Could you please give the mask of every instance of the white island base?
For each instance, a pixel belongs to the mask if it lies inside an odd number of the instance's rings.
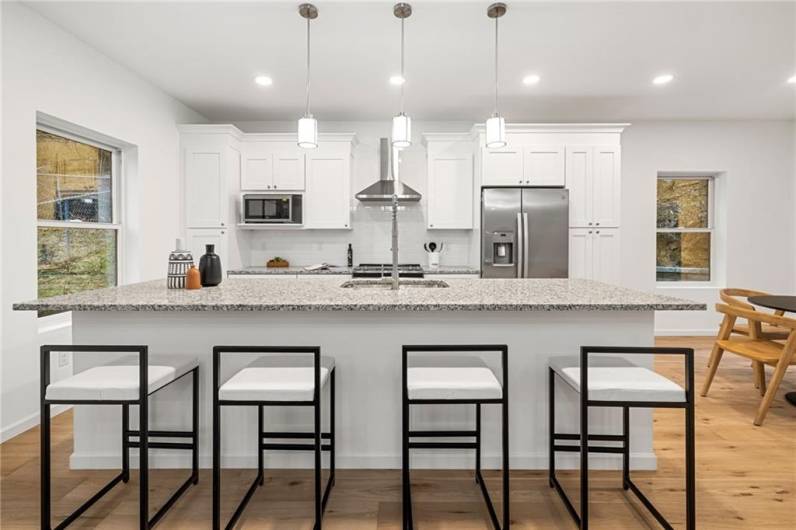
[[[548,357],[555,355],[576,355],[582,345],[652,346],[654,311],[554,311],[451,311],[74,311],[73,316],[73,344],[148,344],[150,354],[172,353],[198,357],[200,364],[200,466],[211,467],[211,408],[212,346],[217,345],[318,345],[336,360],[337,468],[401,468],[401,345],[406,344],[508,344],[509,352],[510,465],[514,469],[548,469]],[[76,406],[72,468],[116,468],[121,466],[121,406]],[[222,423],[222,459],[224,467],[256,468],[256,407],[224,407]],[[190,425],[190,378],[157,392],[150,402],[150,429],[188,429]],[[433,406],[412,407],[412,428],[473,428],[474,405]],[[652,423],[650,410],[636,409],[631,412],[631,464],[634,469],[654,469],[656,461],[652,448]],[[474,464],[473,451],[460,450],[424,452],[412,451],[412,468],[471,468]],[[266,427],[270,430],[311,430],[312,418],[310,407],[266,408]],[[499,467],[499,406],[483,406],[483,467]],[[556,420],[559,431],[578,433],[578,396],[559,379]],[[621,409],[595,409],[590,412],[590,433],[621,433]],[[312,467],[312,454],[265,452],[266,468]],[[188,453],[153,449],[149,464],[155,467],[191,467]],[[108,361],[107,355],[77,353],[74,360],[75,372]],[[620,455],[597,454],[590,456],[594,468],[621,468]],[[242,356],[224,357],[222,381],[248,361]],[[577,467],[577,453],[557,456],[558,467]],[[497,353],[483,356],[499,376]],[[634,362],[651,366],[652,358],[635,355]],[[137,425],[137,409],[131,408],[131,425]],[[327,425],[328,415],[324,407],[323,424]],[[131,461],[138,462],[134,448]],[[328,405],[328,391],[322,398]]]

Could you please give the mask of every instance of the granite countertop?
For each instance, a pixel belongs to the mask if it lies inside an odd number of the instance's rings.
[[[327,269],[308,271],[301,267],[270,268],[262,266],[256,266],[239,269],[227,270],[227,276],[244,275],[352,275],[352,267],[331,267]],[[442,274],[468,274],[479,275],[480,271],[476,268],[464,265],[440,265],[440,267],[432,269],[424,266],[423,269],[425,275]]]
[[[237,278],[225,279],[219,286],[197,290],[171,290],[166,288],[165,279],[54,297],[46,299],[14,304],[14,310],[93,311],[612,311],[705,310],[705,304],[623,288],[594,281],[575,279],[455,279],[447,281],[448,288],[402,287],[399,291],[377,288],[341,288],[343,281],[340,277],[319,278],[311,283],[297,278],[261,280]]]

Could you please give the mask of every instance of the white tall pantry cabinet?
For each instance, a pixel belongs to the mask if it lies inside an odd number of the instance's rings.
[[[475,126],[474,133],[476,144],[476,193],[482,186],[513,187],[538,186],[566,187],[570,195],[570,278],[592,279],[616,284],[621,282],[620,222],[621,202],[621,155],[620,136],[627,124],[507,124],[507,146],[492,151],[485,147],[483,126]]]

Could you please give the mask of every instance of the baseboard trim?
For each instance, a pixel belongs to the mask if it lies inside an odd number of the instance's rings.
[[[696,336],[700,337],[705,336],[716,337],[719,328],[703,328],[699,329],[655,329],[655,336],[678,336],[683,337]]]
[[[474,467],[474,456],[459,454],[424,453],[419,451],[412,453],[412,469],[467,469]],[[399,455],[337,455],[336,464],[338,469],[401,469],[401,460]],[[70,457],[70,468],[75,469],[115,469],[121,467],[121,459],[119,455],[79,455],[73,453]],[[265,467],[273,469],[307,469],[312,467],[311,458],[308,454],[300,455],[271,455],[265,454]],[[516,454],[511,456],[510,461],[511,470],[548,470],[548,456],[545,452]],[[150,457],[151,468],[172,469],[190,469],[190,458],[188,454],[178,455],[154,452]],[[590,469],[598,470],[603,469],[614,470],[621,469],[621,455],[594,454],[590,456]],[[227,455],[222,458],[222,467],[236,469],[256,469],[256,455]],[[657,458],[653,451],[644,453],[631,453],[631,467],[635,470],[655,470],[657,466]],[[557,455],[556,464],[557,469],[579,469],[579,458],[576,453]],[[490,454],[482,456],[482,468],[487,469],[499,469],[500,459],[498,455]],[[200,458],[200,467],[204,469],[212,468],[212,457],[203,455]],[[138,454],[131,454],[131,467],[138,467]],[[324,457],[324,466],[328,460]]]
[[[39,425],[40,423],[40,413],[36,412],[16,422],[1,430],[0,431],[0,443],[3,443]],[[54,417],[68,410],[73,406],[70,405],[53,405],[51,409],[51,416]]]

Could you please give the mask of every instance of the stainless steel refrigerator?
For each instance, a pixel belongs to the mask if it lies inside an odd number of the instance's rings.
[[[483,188],[481,195],[481,229],[482,233],[481,250],[481,278],[568,278],[569,202],[568,190],[557,188]]]

